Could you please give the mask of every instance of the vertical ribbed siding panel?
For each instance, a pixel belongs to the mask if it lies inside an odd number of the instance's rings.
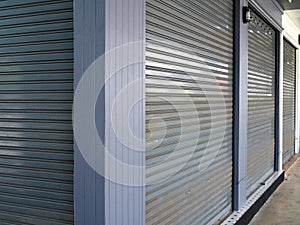
[[[82,33],[82,22],[84,17],[83,8],[83,1],[75,0],[74,3],[74,83],[73,88],[74,86],[74,92],[76,92],[76,89],[79,82],[83,73],[83,65],[82,61],[83,55],[83,45],[84,39]],[[84,224],[84,209],[83,205],[84,201],[84,182],[81,181],[84,180],[84,160],[80,153],[79,149],[76,142],[74,142],[74,211],[76,212],[74,216],[74,220],[75,220],[74,224],[78,225],[79,224]]]
[[[248,167],[247,194],[248,196],[254,192],[260,185],[260,183],[265,181],[274,171],[275,149],[275,65],[276,60],[275,53],[275,44],[276,39],[275,30],[266,23],[257,14],[252,11],[252,19],[249,25],[249,54],[248,89]]]
[[[74,95],[73,118],[73,125],[75,142],[74,147],[74,188],[75,214],[74,224],[78,225],[95,224],[105,224],[104,217],[105,210],[104,187],[105,184],[103,175],[104,165],[104,154],[103,150],[104,136],[104,128],[105,102],[103,87],[105,76],[104,72],[105,70],[103,62],[95,61],[105,54],[105,0],[74,0],[74,85],[75,91]]]
[[[106,224],[121,224],[125,225],[140,224],[144,224],[144,211],[145,205],[144,198],[144,186],[139,186],[125,185],[117,181],[113,183],[108,177],[133,178],[134,174],[128,174],[127,170],[121,170],[114,165],[108,155],[114,157],[122,162],[132,165],[143,167],[145,159],[143,142],[145,130],[144,105],[144,85],[142,81],[139,86],[125,94],[120,92],[135,81],[144,79],[144,46],[145,32],[144,23],[145,6],[143,0],[106,0],[106,58],[105,62],[106,70],[106,78],[111,77],[105,84],[105,100],[106,104],[105,129],[105,141],[108,154],[105,161],[106,180],[105,187],[105,198]],[[132,149],[132,146],[128,146],[124,141],[129,140],[129,132],[135,135],[138,139],[142,140],[139,147],[137,143],[132,143],[136,149]],[[134,56],[138,58],[137,62],[129,66],[126,66],[118,70],[118,66],[124,62],[130,62],[130,58]],[[141,168],[137,177],[141,181],[140,185],[144,185],[144,174]],[[131,109],[129,104],[131,99],[141,99]],[[117,121],[116,131],[112,125],[111,121]],[[129,115],[125,120],[120,119],[123,114]],[[121,102],[115,103],[119,96],[123,99]],[[126,130],[126,123],[129,123],[130,130]],[[126,49],[129,45],[136,47]],[[132,43],[140,43],[136,45]]]
[[[295,94],[296,76],[296,49],[286,40],[284,40],[284,63],[283,67],[284,71],[283,80],[283,163],[286,163],[295,153],[295,108],[296,104],[295,100],[296,92]]]
[[[94,15],[95,0],[83,0],[84,15],[85,13],[84,20],[84,25],[82,30],[85,40],[82,44],[83,46],[83,56],[82,61],[83,67],[83,71],[85,71],[95,59],[95,38],[94,34],[95,24],[95,13]],[[94,168],[90,169],[89,166],[84,165],[84,204],[83,206],[85,211],[84,224],[95,224],[95,216],[96,212],[95,205],[95,173],[93,170]],[[87,135],[91,136],[92,143],[95,143],[95,139],[94,135],[91,130]],[[90,155],[95,155],[96,150],[94,145],[90,150],[91,151]],[[91,165],[95,165],[96,160],[94,156],[89,163]],[[95,90],[96,92],[94,85],[88,88],[90,88],[94,94]],[[93,100],[96,98],[93,96]]]
[[[97,58],[105,53],[105,18],[106,14],[105,7],[105,0],[95,0],[95,7],[93,11],[95,14],[94,42],[95,54],[95,58]],[[105,224],[105,179],[102,174],[96,174],[95,185],[95,224]],[[105,137],[105,91],[102,89],[99,96],[97,96],[97,104],[95,109],[96,115],[95,115],[97,130],[98,131],[97,135],[104,143]],[[96,166],[96,171],[104,171],[105,167],[105,159],[103,151],[96,150],[95,157],[97,161]],[[95,81],[98,84],[104,84],[105,80],[105,65],[103,64],[100,68],[98,67],[97,69]],[[100,147],[103,149],[103,146]]]
[[[146,4],[146,167],[146,224],[214,224],[231,212],[232,196],[232,155],[233,61],[233,1],[229,0],[221,1],[158,1],[148,0]]]
[[[78,85],[82,76],[84,70],[83,65],[83,45],[84,39],[82,34],[83,26],[82,22],[84,17],[83,6],[83,1],[79,0],[74,0],[74,83],[73,87],[75,92]],[[75,210],[74,217],[74,225],[84,224],[84,219],[85,211],[83,205],[85,200],[84,187],[84,182],[81,181],[84,180],[84,160],[75,141],[74,144],[74,212]],[[74,128],[74,134],[76,129]]]
[[[73,81],[73,2],[69,0],[54,0],[50,1],[34,0],[22,0],[0,1],[0,155],[0,218],[1,224],[73,224],[73,143],[72,120]]]

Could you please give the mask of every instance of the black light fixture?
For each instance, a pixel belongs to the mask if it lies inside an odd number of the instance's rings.
[[[298,39],[298,43],[300,46],[300,35],[299,33]]]
[[[248,6],[244,6],[243,9],[243,22],[246,23],[247,23],[251,21],[251,12],[249,7]]]

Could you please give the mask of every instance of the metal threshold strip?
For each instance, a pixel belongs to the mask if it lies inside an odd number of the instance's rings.
[[[244,225],[248,224],[255,215],[272,194],[277,188],[284,180],[284,171],[280,172],[275,172],[256,192],[251,195],[244,206],[238,211],[234,211],[221,225]]]

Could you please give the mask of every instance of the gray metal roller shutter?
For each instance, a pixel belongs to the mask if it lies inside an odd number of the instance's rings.
[[[0,220],[0,224],[18,225],[31,224],[45,225],[50,224],[73,224],[73,145],[72,122],[73,76],[73,4],[71,0],[51,0],[47,1],[39,0],[9,0],[0,2]]]
[[[232,194],[232,146],[233,80],[233,0],[215,1],[189,1],[173,0],[156,1],[148,0],[146,4],[146,146],[146,224],[216,224],[231,212]]]
[[[273,29],[256,14],[252,11],[252,20],[249,24],[249,54],[248,89],[248,171],[247,192],[248,196],[254,192],[259,187],[260,183],[266,180],[274,171],[275,147],[275,60],[275,30]]]
[[[283,112],[284,110],[283,117],[283,162],[286,163],[295,153],[295,95],[296,73],[296,50],[288,41],[284,40],[284,63],[283,70],[284,68],[283,85]]]

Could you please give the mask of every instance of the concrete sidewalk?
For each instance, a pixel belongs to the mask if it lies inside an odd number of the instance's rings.
[[[286,180],[278,189],[253,219],[249,225],[300,225],[300,158],[298,158],[294,165],[287,171],[286,176]]]

